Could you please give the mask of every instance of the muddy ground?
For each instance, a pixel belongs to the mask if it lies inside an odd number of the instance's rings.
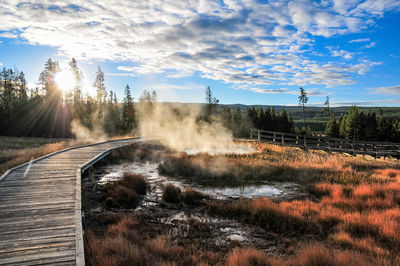
[[[98,236],[103,236],[108,226],[115,223],[124,215],[132,216],[137,221],[134,230],[138,232],[143,239],[150,239],[162,235],[168,235],[176,245],[185,247],[195,245],[202,250],[225,254],[235,247],[245,247],[250,246],[263,251],[272,256],[282,252],[286,253],[291,251],[286,249],[290,246],[289,239],[256,226],[243,224],[237,221],[212,217],[207,214],[207,201],[214,200],[234,201],[240,199],[241,195],[233,193],[225,195],[209,189],[210,199],[195,206],[187,205],[183,203],[175,204],[166,203],[161,200],[162,188],[167,183],[172,183],[180,187],[193,186],[182,180],[173,179],[159,175],[154,162],[117,162],[110,160],[102,163],[89,173],[85,175],[82,181],[82,192],[84,217],[83,221],[84,229],[93,231]],[[100,199],[101,192],[100,188],[102,184],[116,180],[125,171],[141,174],[147,179],[149,186],[147,193],[135,208],[128,209],[106,209]],[[300,187],[292,183],[276,183],[267,185],[277,188],[281,193],[271,193],[270,198],[275,201],[283,201],[301,199],[310,196],[302,191]]]

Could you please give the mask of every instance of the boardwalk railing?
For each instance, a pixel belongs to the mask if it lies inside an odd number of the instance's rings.
[[[400,143],[379,142],[359,141],[345,139],[333,138],[317,135],[319,136],[312,136],[302,135],[280,132],[262,130],[252,128],[254,129],[250,129],[250,135],[251,139],[256,139],[261,142],[267,142],[279,145],[297,147],[307,150],[308,149],[314,149],[323,150],[329,152],[345,152],[354,155],[358,154],[369,155],[376,157],[395,157],[400,159]]]

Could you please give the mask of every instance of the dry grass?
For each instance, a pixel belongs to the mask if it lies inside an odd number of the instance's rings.
[[[206,195],[191,188],[186,188],[181,194],[181,198],[182,202],[183,202],[190,205],[194,205],[200,203],[203,199],[207,199],[208,198],[207,195]]]
[[[151,237],[144,236],[138,233],[140,227],[137,227],[140,222],[130,217],[124,217],[117,223],[109,226],[105,235],[101,237],[95,236],[91,230],[86,230],[85,237],[85,256],[87,265],[105,265],[109,266],[116,265],[212,265],[219,264],[218,262],[221,258],[217,257],[212,253],[198,249],[195,245],[186,245],[182,247],[174,243],[170,237],[166,235],[158,235]]]
[[[246,266],[263,265],[268,266],[279,265],[283,265],[279,261],[269,257],[264,253],[261,251],[255,249],[249,248],[245,248],[241,249],[237,248],[232,251],[228,256],[227,261],[227,265],[230,266]]]
[[[181,191],[180,188],[175,186],[171,184],[167,184],[164,188],[163,190],[162,199],[166,202],[172,203],[176,203],[180,202]]]
[[[162,198],[165,202],[172,203],[178,203],[182,202],[186,204],[191,205],[199,204],[203,199],[208,199],[207,195],[204,194],[193,189],[189,187],[187,188],[182,192],[180,188],[175,186],[171,184],[167,184],[164,188],[163,191]]]
[[[38,158],[50,153],[54,152],[70,147],[88,144],[92,143],[87,141],[68,139],[62,139],[19,137],[8,137],[0,136],[0,175],[9,169],[19,165],[30,161],[30,160]],[[114,139],[126,138],[124,137],[115,137]]]
[[[12,148],[12,144],[8,143],[10,145],[4,146],[2,144],[2,149],[0,149],[0,175],[9,169],[24,163],[28,162],[33,159],[35,159],[50,153],[64,149],[70,146],[70,142],[63,141],[59,142],[44,144],[42,142],[34,143],[29,143],[24,147],[21,143],[16,144],[15,148]],[[35,145],[39,143],[39,146]]]
[[[350,262],[362,262],[355,264],[362,265],[366,262],[376,261],[379,265],[390,265],[398,262],[400,249],[400,165],[397,161],[370,160],[360,157],[351,157],[300,151],[301,150],[263,144],[258,147],[260,153],[247,160],[263,160],[266,166],[286,164],[289,170],[297,169],[297,176],[302,181],[301,177],[306,173],[312,174],[319,173],[319,177],[306,187],[309,192],[319,198],[318,202],[307,200],[275,203],[268,199],[245,200],[234,202],[220,202],[216,201],[209,203],[209,213],[238,220],[248,223],[263,227],[296,240],[297,244],[303,240],[311,241],[310,251],[303,251],[302,255],[297,254],[289,264],[298,265],[346,265]]]
[[[286,244],[278,244],[278,251],[273,259],[262,251],[249,248],[233,249],[222,259],[216,259],[218,265],[400,265],[400,165],[397,161],[383,160],[372,160],[362,157],[351,157],[338,154],[334,155],[317,152],[305,152],[298,149],[262,144],[257,146],[258,153],[243,155],[210,156],[205,154],[192,156],[169,156],[160,167],[160,172],[172,175],[191,177],[197,180],[210,180],[215,184],[222,183],[239,184],[253,180],[290,180],[303,184],[306,189],[315,196],[312,200],[301,200],[277,203],[265,198],[261,199],[230,201],[212,201],[207,204],[209,214],[235,219],[245,224],[251,224],[275,232],[278,240]],[[125,246],[121,251],[134,263],[138,248],[145,258],[144,265],[198,265],[212,260],[203,259],[204,252],[186,245],[184,251],[166,236],[155,237],[145,241],[142,247],[132,244],[138,236],[134,234],[121,233],[131,224],[126,222],[115,229],[110,228],[107,237],[112,237],[115,245],[118,241]],[[119,258],[107,250],[113,248],[100,244],[102,257],[113,266],[111,258]],[[192,190],[176,193],[177,200],[182,200],[182,194],[187,193],[189,199],[195,196]],[[192,258],[197,256],[203,258],[197,261]],[[118,259],[117,264],[124,264]],[[130,252],[126,247],[133,248]]]
[[[140,231],[141,222],[132,217],[122,217],[119,222],[109,226],[104,236],[97,236],[88,228],[85,233],[85,256],[87,265],[211,265],[242,266],[267,265],[319,266],[332,265],[332,266],[357,265],[399,265],[399,257],[389,257],[384,253],[375,255],[368,246],[372,240],[358,241],[361,251],[335,247],[330,248],[318,243],[300,243],[292,255],[280,257],[279,256],[271,257],[264,252],[250,247],[234,248],[227,252],[218,252],[214,253],[203,249],[195,244],[186,242],[182,245],[167,235],[157,234],[150,236],[145,235]],[[344,235],[335,237],[344,241],[348,241],[349,237]]]
[[[382,183],[400,179],[400,166],[397,162],[380,159],[376,160],[368,160],[363,157],[356,157],[337,154],[330,154],[314,151],[306,152],[300,149],[284,147],[266,144],[255,144],[257,152],[251,154],[237,155],[233,154],[212,156],[207,154],[191,155],[184,154],[167,156],[159,167],[160,173],[172,176],[189,178],[200,183],[205,183],[217,185],[239,185],[247,182],[258,181],[292,181],[301,184],[308,184],[318,182],[326,182],[347,185],[355,185],[365,183]]]
[[[104,203],[107,208],[116,208],[120,207],[129,208],[135,207],[140,199],[140,195],[145,195],[148,186],[146,181],[143,176],[130,173],[124,173],[123,178],[117,181],[106,184],[102,187],[102,193],[101,197]]]

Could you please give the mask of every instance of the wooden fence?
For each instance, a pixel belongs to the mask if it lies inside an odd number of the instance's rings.
[[[310,149],[314,149],[323,150],[329,152],[342,152],[354,155],[358,154],[369,155],[376,157],[394,157],[400,160],[400,143],[379,142],[359,141],[351,140],[347,139],[331,138],[318,135],[319,136],[310,136],[293,134],[289,133],[270,131],[262,130],[252,128],[254,129],[250,129],[250,136],[252,139],[256,139],[261,142],[267,142],[279,145],[297,147],[307,150]]]

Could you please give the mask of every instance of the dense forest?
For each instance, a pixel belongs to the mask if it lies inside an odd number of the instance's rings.
[[[27,89],[24,73],[17,70],[3,68],[0,74],[0,135],[47,137],[72,137],[71,122],[77,121],[88,129],[100,128],[110,136],[126,134],[136,127],[136,116],[134,106],[134,100],[131,95],[130,87],[127,85],[125,89],[125,96],[121,105],[118,101],[115,92],[106,89],[104,82],[104,74],[99,66],[93,86],[96,90],[96,96],[92,96],[82,93],[82,73],[79,69],[76,60],[72,59],[68,64],[74,80],[74,87],[62,94],[55,81],[55,76],[60,70],[58,62],[48,59],[38,79],[38,86],[33,89]]]
[[[92,84],[97,93],[93,96],[83,93],[82,83],[83,77],[75,59],[69,61],[69,70],[72,74],[73,86],[64,92],[57,87],[55,78],[60,69],[58,62],[48,59],[38,78],[37,87],[28,89],[24,73],[15,69],[4,68],[0,73],[0,135],[19,136],[52,137],[66,138],[75,136],[71,127],[74,121],[91,130],[100,130],[110,136],[123,135],[131,133],[138,127],[138,119],[137,104],[144,102],[157,102],[157,96],[155,90],[151,93],[145,90],[135,103],[131,94],[131,88],[127,84],[124,90],[124,96],[121,101],[117,99],[116,93],[106,88],[104,81],[104,74],[99,66]],[[200,119],[210,123],[216,120],[220,121],[231,130],[236,137],[248,137],[249,128],[253,127],[266,130],[306,134],[316,134],[313,127],[315,119],[324,118],[321,130],[328,136],[359,140],[400,141],[400,116],[397,109],[395,115],[385,116],[382,110],[377,114],[375,108],[366,112],[355,106],[350,107],[347,111],[342,108],[329,108],[329,97],[327,107],[322,110],[306,106],[308,99],[306,91],[300,87],[299,102],[299,107],[281,107],[249,106],[245,108],[241,105],[232,106],[219,104],[219,100],[213,97],[211,89],[207,87],[205,93],[205,102],[202,106],[203,111]],[[291,116],[296,115],[296,122]]]

